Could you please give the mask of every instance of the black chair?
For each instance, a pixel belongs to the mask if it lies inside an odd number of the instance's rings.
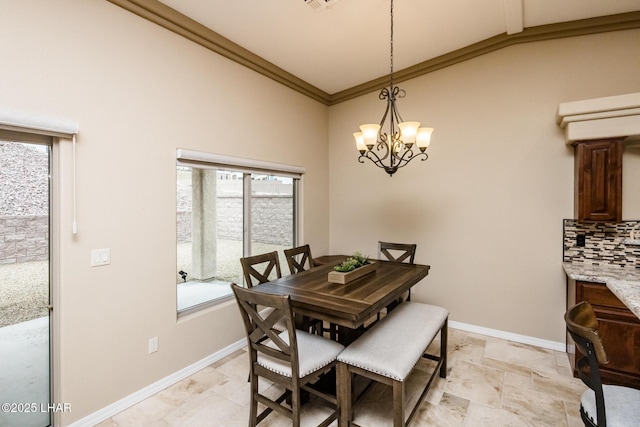
[[[603,385],[601,378],[598,364],[605,364],[609,362],[603,343],[596,316],[589,302],[583,301],[572,307],[567,311],[564,317],[568,333],[575,343],[577,351],[583,355],[577,362],[578,376],[588,388],[582,395],[580,413],[585,426],[593,427],[640,426],[640,390],[627,387],[612,385]]]
[[[238,303],[246,331],[250,363],[251,395],[249,427],[255,426],[263,420],[274,410],[292,419],[292,426],[300,427],[300,391],[304,390],[330,403],[335,410],[318,426],[326,427],[336,419],[338,414],[336,397],[317,390],[308,386],[317,381],[321,375],[328,372],[335,366],[338,354],[345,348],[340,344],[317,335],[313,335],[295,328],[289,296],[264,294],[252,289],[247,289],[232,283],[231,287]],[[285,392],[274,401],[259,392],[259,377],[261,377],[285,388]],[[282,332],[274,328],[275,323],[285,323],[286,331]],[[264,316],[263,311],[258,311],[256,306],[265,306],[270,308],[268,315]],[[267,407],[258,415],[258,403]],[[288,398],[290,402],[290,408],[281,404]]]

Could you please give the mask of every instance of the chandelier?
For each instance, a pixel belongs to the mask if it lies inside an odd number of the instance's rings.
[[[396,100],[405,97],[406,92],[394,85],[393,74],[393,0],[391,0],[390,15],[391,19],[390,32],[390,82],[388,88],[383,88],[379,94],[379,99],[388,103],[380,124],[364,124],[359,127],[361,131],[353,134],[356,142],[356,146],[360,154],[358,161],[363,164],[365,158],[370,160],[377,166],[384,169],[391,177],[400,168],[406,166],[411,160],[419,158],[424,162],[428,157],[426,150],[430,143],[431,134],[434,128],[420,127],[420,122],[403,122],[396,105]],[[389,120],[389,132],[384,132],[384,126],[387,119]],[[419,149],[414,152],[414,146]]]

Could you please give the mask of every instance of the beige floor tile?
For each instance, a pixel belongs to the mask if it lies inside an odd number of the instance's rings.
[[[425,399],[416,412],[411,427],[433,426],[460,427],[582,426],[579,414],[579,399],[585,385],[571,376],[567,354],[457,330],[450,328],[448,341],[449,359],[446,379],[436,377]],[[249,366],[247,348],[238,351],[105,421],[98,427],[121,427],[147,425],[162,427],[220,427],[244,427],[248,424],[250,384],[247,380]],[[355,422],[364,427],[392,426],[391,388],[378,383],[373,383],[355,409]],[[405,385],[407,414],[421,392],[434,365],[431,361],[421,360]],[[302,409],[302,426],[315,426],[330,413],[330,408],[322,401],[313,397]],[[261,423],[259,427],[283,427],[291,425],[290,419],[273,412]],[[258,385],[262,393],[272,398],[279,396],[283,389],[262,378]],[[438,354],[440,342],[436,339],[429,351]],[[366,381],[360,377],[355,384],[359,391],[365,387]],[[337,421],[330,426],[337,427]]]
[[[508,341],[494,341],[486,343],[484,357],[495,360],[509,363],[510,364],[528,368],[540,372],[554,374],[558,374],[556,358],[554,351],[524,344],[516,343]]]
[[[176,407],[169,404],[160,399],[157,394],[149,398],[112,417],[113,421],[120,427],[134,427],[146,424],[152,424],[160,426],[166,426],[170,425],[163,420],[163,417]]]
[[[502,390],[504,377],[504,372],[491,368],[467,362],[460,362],[455,365],[447,379],[447,385],[445,388],[445,392],[476,402],[497,408],[500,407]]]
[[[527,420],[530,425],[535,426],[546,427],[550,426],[559,427],[567,426],[567,418],[564,403],[561,399],[553,395],[510,385],[505,385],[502,398],[502,409],[518,415]]]
[[[535,371],[532,376],[534,389],[537,391],[542,392],[559,397],[564,400],[567,401],[579,402],[582,394],[587,388],[582,381],[576,378],[563,376],[559,374],[555,375],[546,375]]]
[[[423,402],[420,406],[410,426],[450,427],[463,427],[465,415],[453,409],[446,407],[432,404],[428,402]],[[387,424],[388,427],[391,424]]]
[[[467,427],[528,427],[526,420],[514,413],[507,410],[486,406],[472,402],[469,407],[464,426]]]

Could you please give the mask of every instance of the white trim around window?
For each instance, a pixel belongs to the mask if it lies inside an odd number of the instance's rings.
[[[192,150],[181,149],[177,149],[176,155],[179,165],[187,166],[208,167],[218,168],[236,172],[260,174],[274,174],[300,179],[305,172],[305,168],[300,166],[290,165],[265,161],[235,157]]]

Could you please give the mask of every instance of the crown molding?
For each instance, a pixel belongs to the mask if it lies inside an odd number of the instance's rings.
[[[110,2],[177,34],[254,71],[278,82],[300,93],[325,104],[328,104],[329,94],[286,71],[202,25],[188,17],[156,0],[107,0]]]
[[[394,72],[394,83],[406,81],[420,76],[500,49],[518,44],[599,33],[640,28],[640,12],[627,13],[539,26],[526,28],[523,32],[510,35],[504,33],[401,70]],[[390,77],[384,76],[342,91],[330,95],[328,105],[333,105],[378,90],[388,85]]]
[[[388,84],[388,76],[381,77],[333,94],[329,94],[286,71],[171,8],[156,0],[108,0],[108,1],[158,25],[184,37],[206,48],[315,100],[329,106],[337,104],[380,89]],[[394,83],[406,81],[452,65],[510,46],[525,43],[600,33],[640,28],[640,12],[625,13],[526,28],[523,32],[509,35],[505,33],[423,62],[399,71],[394,71]]]

